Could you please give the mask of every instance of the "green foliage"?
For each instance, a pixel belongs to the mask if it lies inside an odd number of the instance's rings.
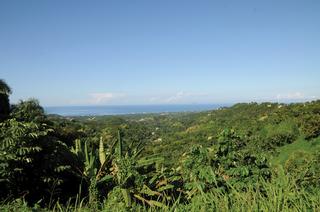
[[[107,163],[110,163],[110,154],[107,159],[104,149],[103,141],[102,136],[100,142],[99,153],[93,150],[89,150],[88,144],[87,142],[83,142],[79,139],[76,138],[74,146],[71,150],[74,154],[76,154],[79,160],[84,164],[84,168],[80,176],[84,179],[86,184],[88,187],[88,201],[90,205],[97,205],[100,198],[99,191],[99,186],[104,186],[105,188],[114,177],[106,174],[107,168]]]
[[[310,140],[306,140],[302,137],[301,137],[296,140],[296,141],[292,143],[281,147],[277,149],[277,155],[271,159],[272,164],[275,165],[284,165],[285,163],[292,155],[293,154],[298,151],[302,151],[313,154],[319,149],[320,145],[320,137]]]
[[[46,117],[43,109],[36,100],[21,101],[10,110],[8,97],[12,90],[0,79],[0,168],[0,185],[1,211],[26,211],[39,210],[39,206],[46,206],[41,210],[66,211],[95,211],[104,210],[130,211],[161,210],[184,211],[295,211],[318,211],[320,203],[320,156],[319,151],[320,101],[298,104],[254,103],[240,103],[231,107],[197,113],[155,114],[101,117],[62,118],[57,116]],[[268,165],[271,158],[273,166]]]
[[[201,192],[205,192],[214,187],[217,187],[217,175],[215,172],[215,167],[213,167],[212,158],[210,158],[208,149],[204,148],[200,146],[196,146],[191,148],[190,152],[186,154],[182,161],[182,166],[181,170],[183,178],[185,182],[185,187],[187,190],[187,194],[189,198]]]
[[[9,204],[5,204],[1,205],[0,206],[1,211],[6,212],[18,211],[21,212],[30,212],[35,211],[40,209],[39,205],[35,204],[32,208],[27,205],[29,204],[25,201],[21,199],[16,199]]]
[[[257,155],[254,155],[246,151],[243,151],[245,144],[244,140],[232,130],[223,130],[219,137],[216,145],[214,145],[210,148],[204,148],[200,146],[194,147],[191,150],[185,157],[182,163],[182,171],[185,181],[187,182],[185,186],[188,191],[188,195],[191,197],[199,192],[206,192],[211,189],[216,188],[224,190],[230,187],[242,188],[242,189],[246,188],[248,184],[253,185],[257,183],[262,179],[270,179],[271,175],[267,161],[265,157]]]
[[[303,134],[304,132],[306,138],[309,139],[315,138],[319,136],[320,136],[320,113],[316,113],[318,114],[308,114],[304,116],[301,122],[302,122],[302,126]]]
[[[9,96],[12,92],[11,89],[3,79],[0,79],[0,122],[5,119],[6,119],[9,114],[10,110]]]
[[[261,179],[265,180],[269,179],[271,175],[266,157],[261,154],[252,153],[245,148],[247,143],[243,137],[238,135],[232,130],[224,130],[220,135],[218,142],[218,150],[216,154],[217,155],[216,164],[219,164],[220,171],[225,177],[223,178],[228,179],[228,183],[230,183],[234,186],[241,188],[245,188],[248,183],[251,184],[257,183]]]
[[[40,105],[38,100],[34,99],[30,99],[26,101],[21,101],[16,105],[14,105],[12,110],[11,117],[14,118],[19,121],[32,122],[30,121],[37,122],[44,122],[45,118],[44,110]]]
[[[9,95],[13,92],[12,91],[8,84],[2,79],[0,79],[0,93],[4,94]]]
[[[15,119],[10,119],[0,124],[0,139],[1,143],[0,150],[0,175],[1,197],[11,195],[12,197],[23,196],[32,202],[46,197],[49,201],[50,197],[61,195],[61,199],[71,195],[66,192],[63,194],[60,193],[62,188],[66,186],[70,188],[77,187],[77,178],[75,177],[76,167],[81,169],[81,165],[77,161],[68,149],[66,145],[50,135],[53,130],[45,124],[39,124],[32,122],[20,122]],[[72,193],[72,189],[68,192]]]
[[[312,189],[319,188],[320,186],[320,156],[319,149],[320,151],[319,147],[318,149],[319,150],[312,154],[307,152],[301,151],[294,152],[286,162],[284,167],[286,172],[298,186],[305,188]]]
[[[275,124],[269,124],[265,126],[262,132],[262,137],[264,138],[264,142],[263,147],[269,150],[271,150],[277,147],[280,147],[284,145],[292,143],[299,135],[299,131],[296,125],[295,124],[292,120],[288,120],[284,121],[279,122],[281,123]]]
[[[27,172],[32,168],[35,157],[34,158],[35,154],[43,150],[38,141],[42,137],[46,136],[51,129],[48,129],[44,126],[39,126],[34,123],[24,123],[18,122],[14,119],[12,119],[0,124],[0,136],[1,144],[0,155],[1,153],[0,162],[1,166],[0,174],[3,190],[9,193],[18,193],[24,191],[20,189],[24,185]],[[17,191],[13,191],[17,189]]]

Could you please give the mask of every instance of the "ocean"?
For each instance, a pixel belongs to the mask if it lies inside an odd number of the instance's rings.
[[[112,115],[118,115],[135,114],[158,113],[186,112],[196,112],[209,110],[213,110],[228,105],[216,104],[192,104],[188,105],[136,105],[102,106],[60,106],[44,107],[46,114],[55,114],[63,116],[91,116]]]

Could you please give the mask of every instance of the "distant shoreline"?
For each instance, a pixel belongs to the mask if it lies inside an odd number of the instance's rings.
[[[115,115],[127,115],[150,114],[172,113],[187,112],[198,112],[218,109],[218,108],[231,106],[233,104],[181,104],[179,105],[124,105],[102,106],[58,106],[44,107],[46,113],[50,115],[71,116],[94,116]]]

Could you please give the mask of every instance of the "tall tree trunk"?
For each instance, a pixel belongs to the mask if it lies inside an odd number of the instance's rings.
[[[7,118],[10,112],[10,106],[9,99],[8,95],[4,94],[5,93],[0,93],[0,121],[2,121]]]

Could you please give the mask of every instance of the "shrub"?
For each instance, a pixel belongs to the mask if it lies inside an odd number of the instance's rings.
[[[306,138],[306,139],[310,139],[318,137],[320,134],[320,114],[309,114],[305,116],[304,116],[302,120],[302,130]]]
[[[262,136],[264,139],[264,147],[269,150],[271,150],[277,147],[283,146],[283,145],[292,143],[298,136],[299,135],[299,131],[297,126],[295,125],[293,121],[289,120],[287,121],[283,121],[278,124],[274,125],[268,125],[264,128],[262,132]]]
[[[319,188],[320,184],[320,154],[318,150],[315,154],[314,152],[314,154],[303,151],[298,151],[294,153],[293,153],[286,162],[284,167],[286,172],[287,173],[288,173],[292,180],[294,180],[296,184],[302,187],[309,188]]]
[[[10,119],[0,124],[0,139],[1,143],[0,150],[0,196],[3,198],[13,197],[11,198],[23,197],[30,202],[38,201],[40,199],[45,198],[48,202],[53,198],[60,197],[62,201],[77,193],[80,180],[77,176],[77,170],[82,170],[81,165],[77,160],[74,154],[69,151],[66,145],[54,137],[50,136],[51,129],[45,124],[39,124],[32,122],[20,122],[15,119]]]
[[[10,115],[11,115],[11,117],[17,119],[15,120],[21,121],[32,122],[30,121],[37,122],[42,122],[44,121],[46,117],[45,116],[44,110],[40,105],[38,100],[34,99],[30,99],[26,101],[20,101],[17,105],[13,105],[12,111]]]

